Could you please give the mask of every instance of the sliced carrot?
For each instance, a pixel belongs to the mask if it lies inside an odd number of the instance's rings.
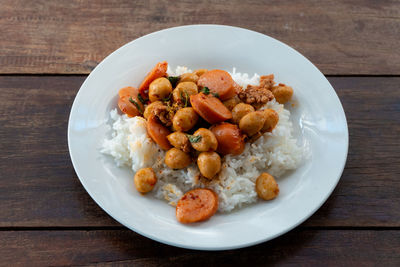
[[[142,96],[147,96],[146,90],[148,90],[150,83],[156,79],[162,77],[166,76],[166,74],[168,65],[169,64],[165,61],[157,63],[157,64],[147,75],[140,85],[139,87],[139,91]]]
[[[210,95],[205,95],[203,92],[198,94],[190,96],[190,101],[193,108],[203,119],[212,124],[224,121],[232,118],[232,114],[230,110],[217,98]]]
[[[198,188],[198,189],[191,190],[184,194],[184,195],[178,202],[176,208],[176,216],[178,221],[182,223],[190,223],[202,221],[208,219],[215,214],[218,208],[218,197],[215,192],[209,189]]]
[[[220,99],[223,101],[231,98],[236,95],[237,86],[228,72],[221,70],[212,70],[205,73],[201,75],[197,83],[201,87],[208,87],[211,92],[218,94]]]
[[[168,128],[162,125],[154,115],[152,115],[148,118],[147,123],[147,131],[149,135],[155,143],[157,143],[162,149],[167,150],[172,147],[171,146],[167,138],[167,136],[171,133]]]
[[[222,123],[209,128],[214,134],[218,142],[217,152],[223,155],[229,154],[238,155],[242,153],[245,147],[244,137],[237,126],[233,124],[227,123]]]

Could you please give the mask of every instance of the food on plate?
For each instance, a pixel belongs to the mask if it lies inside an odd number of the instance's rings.
[[[215,136],[210,130],[203,128],[199,128],[199,129],[195,131],[192,138],[196,138],[196,142],[192,142],[192,147],[196,150],[202,152],[211,151],[215,151],[217,148],[218,144],[217,140]]]
[[[272,87],[271,91],[273,94],[277,102],[281,104],[284,104],[290,100],[293,94],[293,88],[284,84],[281,83],[276,86]]]
[[[276,126],[277,125],[279,120],[279,116],[278,114],[275,110],[271,109],[264,109],[263,112],[265,117],[265,121],[263,126],[261,130],[262,133],[267,132],[272,132],[272,131]]]
[[[104,140],[102,152],[113,156],[118,166],[129,165],[134,172],[134,183],[137,190],[143,194],[148,193],[158,198],[167,200],[169,204],[176,206],[176,219],[183,224],[207,220],[217,212],[227,212],[258,200],[272,200],[280,194],[277,180],[287,171],[298,167],[303,157],[303,151],[292,134],[293,128],[290,119],[290,113],[284,106],[293,96],[293,88],[281,83],[275,85],[274,74],[250,77],[246,74],[216,69],[212,70],[202,69],[191,71],[185,67],[178,67],[173,72],[168,66],[167,62],[159,62],[148,74],[137,88],[131,86],[120,88],[118,106],[123,115],[118,114],[117,110],[112,110],[110,114],[113,121],[112,128],[112,136]]]
[[[189,154],[184,152],[181,150],[174,147],[167,151],[165,157],[165,163],[169,168],[174,169],[182,169],[188,166],[191,162],[191,158]]]
[[[164,62],[157,63],[157,65],[149,72],[140,85],[138,89],[139,89],[139,93],[142,95],[146,95],[146,91],[148,94],[148,90],[149,86],[151,83],[152,82],[158,78],[165,77],[167,72],[168,63],[164,61]]]
[[[235,83],[230,74],[224,70],[220,70],[216,69],[217,70],[212,70],[208,71],[199,77],[198,81],[198,85],[203,88],[207,87],[211,93],[218,97],[222,101],[230,99],[236,95],[236,90]]]
[[[263,128],[265,120],[265,117],[263,111],[254,111],[247,114],[241,118],[239,122],[239,126],[240,130],[248,136],[252,136],[259,132]]]
[[[163,125],[161,123],[157,118],[155,115],[152,115],[148,118],[147,123],[147,132],[154,142],[158,144],[162,149],[167,150],[171,147],[171,146],[167,138],[167,136],[171,133],[169,129]]]
[[[254,107],[252,105],[243,103],[239,103],[233,107],[232,112],[232,120],[235,124],[239,124],[240,121],[242,117],[251,112],[255,111]]]
[[[174,102],[184,104],[187,106],[187,102],[189,101],[189,97],[198,93],[198,88],[196,84],[196,83],[189,81],[190,82],[187,81],[183,82],[179,82],[172,94]]]
[[[259,85],[248,85],[245,90],[240,91],[238,95],[241,100],[245,103],[250,104],[256,107],[257,108],[274,99],[274,95],[271,91],[272,87],[271,88],[271,83],[262,83],[261,80]],[[273,75],[270,75],[269,78],[273,80]]]
[[[157,101],[153,102],[146,106],[145,111],[144,109],[144,113],[143,115],[145,119],[147,119],[154,113],[156,108],[158,107],[162,107],[164,106],[162,102],[160,101]]]
[[[223,155],[231,154],[234,155],[240,155],[244,151],[245,147],[245,141],[246,136],[242,133],[237,125],[229,123],[224,122],[213,126],[210,129],[215,136],[217,140],[218,144],[217,148],[217,152]]]
[[[190,82],[196,85],[198,81],[199,77],[196,73],[185,73],[181,75],[180,76],[179,83],[178,85],[184,82]]]
[[[241,103],[241,100],[237,97],[239,96],[235,96],[235,97],[229,99],[225,101],[223,101],[223,104],[231,111],[233,111],[233,109],[237,104]],[[232,115],[233,117],[233,112]]]
[[[270,200],[276,198],[279,193],[279,188],[277,183],[274,178],[274,177],[267,173],[263,173],[257,178],[256,183],[256,191],[259,197],[265,200]]]
[[[198,115],[192,107],[187,107],[177,110],[177,111],[173,117],[173,128],[175,131],[179,131],[186,132],[193,128],[196,124],[198,120]]]
[[[128,87],[121,88],[118,93],[120,99],[121,98],[130,97],[130,96],[136,98],[138,94],[139,90],[135,88],[130,86],[126,86]]]
[[[213,190],[199,188],[191,190],[184,195],[178,202],[176,208],[176,216],[178,221],[182,223],[190,223],[202,221],[207,219],[214,215],[218,208],[218,198]]]
[[[118,106],[121,111],[126,114],[130,117],[134,117],[140,115],[144,109],[143,104],[139,100],[138,96],[139,92],[136,88],[132,87],[125,87],[121,89],[120,88],[119,95]]]
[[[154,187],[157,181],[157,178],[155,173],[153,169],[151,168],[143,168],[139,170],[135,173],[134,179],[134,183],[137,190],[141,193],[147,193],[151,191]]]
[[[216,174],[218,174],[221,168],[221,159],[218,153],[212,151],[210,152],[201,152],[197,158],[197,164],[201,174],[206,178],[210,179],[214,178]]]
[[[199,77],[208,71],[208,69],[196,69],[198,70],[194,70],[193,73],[197,75]],[[183,73],[182,75],[184,75]]]
[[[205,120],[211,124],[213,124],[227,120],[232,119],[232,114],[220,100],[216,97],[212,95],[207,95],[202,92],[198,94],[190,96],[190,102],[194,110]],[[209,93],[208,89],[205,89],[205,92]]]
[[[191,145],[188,138],[186,134],[182,132],[173,132],[167,136],[167,138],[171,145],[178,149],[182,150],[184,152],[189,153],[191,150]]]
[[[150,83],[148,96],[150,101],[153,102],[161,100],[169,96],[169,95],[172,91],[172,87],[171,83],[167,78],[163,77],[156,79]]]

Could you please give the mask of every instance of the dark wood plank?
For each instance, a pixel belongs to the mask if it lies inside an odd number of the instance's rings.
[[[101,210],[84,191],[73,169],[69,156],[67,144],[67,128],[69,112],[74,98],[85,77],[15,77],[0,77],[0,110],[0,137],[2,141],[0,145],[0,201],[1,210],[7,211],[2,216],[0,226],[17,225],[118,225],[106,215]]]
[[[66,134],[69,112],[74,97],[85,77],[75,76],[0,76],[0,173],[0,226],[5,227],[13,226],[40,227],[53,226],[114,226],[118,225],[95,204],[84,190],[76,176],[69,158]],[[347,165],[341,180],[333,194],[321,209],[304,224],[310,226],[400,226],[400,148],[398,137],[400,130],[400,92],[398,88],[400,78],[337,77],[329,78],[341,98],[348,120],[350,136],[350,147]]]
[[[325,204],[306,224],[311,225],[367,225],[371,226],[375,225],[400,226],[400,164],[400,143],[398,139],[400,131],[400,93],[399,86],[400,78],[329,78],[340,98],[346,114],[349,130],[349,151],[345,169],[338,186]]]
[[[207,252],[182,249],[158,243],[127,230],[97,230],[93,231],[0,231],[0,255],[3,263],[11,262],[15,265],[32,266],[89,265],[116,266],[193,266],[230,266],[234,265],[251,266],[257,265],[298,266],[323,265],[334,266],[395,266],[400,264],[400,231],[365,231],[343,230],[339,231],[323,230],[297,230],[269,242],[243,249],[218,252]]]
[[[398,48],[400,40],[400,2],[391,0],[380,1],[366,0],[315,1],[314,0],[290,2],[285,1],[197,0],[169,1],[136,1],[126,0],[104,1],[51,1],[3,0],[0,9],[0,73],[87,73],[107,55],[122,45],[147,33],[174,26],[203,23],[233,25],[261,32],[281,40],[301,52],[313,62],[326,74],[400,74],[400,54]]]

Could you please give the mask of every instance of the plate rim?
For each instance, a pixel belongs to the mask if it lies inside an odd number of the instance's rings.
[[[68,119],[68,128],[67,132],[68,150],[74,170],[80,182],[86,191],[95,203],[113,219],[129,229],[145,237],[156,241],[165,244],[181,248],[208,251],[216,251],[237,249],[251,246],[263,243],[285,234],[298,226],[311,217],[327,200],[333,192],[342,176],[347,161],[349,145],[349,135],[347,119],[342,103],[334,88],[322,72],[305,56],[290,46],[285,43],[265,34],[245,28],[234,26],[214,24],[193,24],[167,28],[152,32],[130,41],[115,50],[104,58],[89,74],[78,90],[71,107]],[[206,247],[182,244],[165,239],[158,238],[157,236],[138,230],[131,226],[122,218],[116,218],[112,215],[112,211],[105,207],[99,204],[97,200],[93,196],[93,192],[91,192],[80,176],[76,168],[77,164],[72,154],[71,145],[71,137],[72,133],[71,126],[71,119],[76,108],[76,100],[80,97],[81,89],[84,87],[92,73],[96,73],[101,65],[105,64],[111,57],[119,51],[124,49],[132,43],[141,39],[164,32],[185,28],[192,28],[194,27],[215,27],[245,31],[246,31],[271,39],[279,43],[288,49],[304,58],[315,70],[321,74],[328,83],[340,105],[340,110],[343,115],[345,130],[345,155],[340,164],[340,169],[339,174],[333,184],[329,191],[309,213],[292,226],[267,237],[258,239],[252,242],[242,243],[238,245],[216,246],[217,247],[210,246]]]

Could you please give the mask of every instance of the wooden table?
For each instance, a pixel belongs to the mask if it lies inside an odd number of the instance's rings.
[[[19,265],[179,265],[275,264],[280,265],[363,265],[400,266],[400,68],[400,1],[364,1],[360,0],[340,1],[244,1],[238,0],[156,1],[48,1],[0,0],[0,160],[0,265],[8,266]],[[125,228],[111,218],[89,197],[76,176],[68,153],[66,132],[69,113],[75,95],[88,74],[105,56],[122,45],[145,34],[168,27],[198,23],[208,23],[234,25],[261,32],[285,42],[309,58],[328,78],[342,101],[348,121],[350,142],[347,164],[339,184],[329,199],[311,218],[291,232],[269,242],[240,250],[217,252],[202,252],[177,248],[155,242]]]

